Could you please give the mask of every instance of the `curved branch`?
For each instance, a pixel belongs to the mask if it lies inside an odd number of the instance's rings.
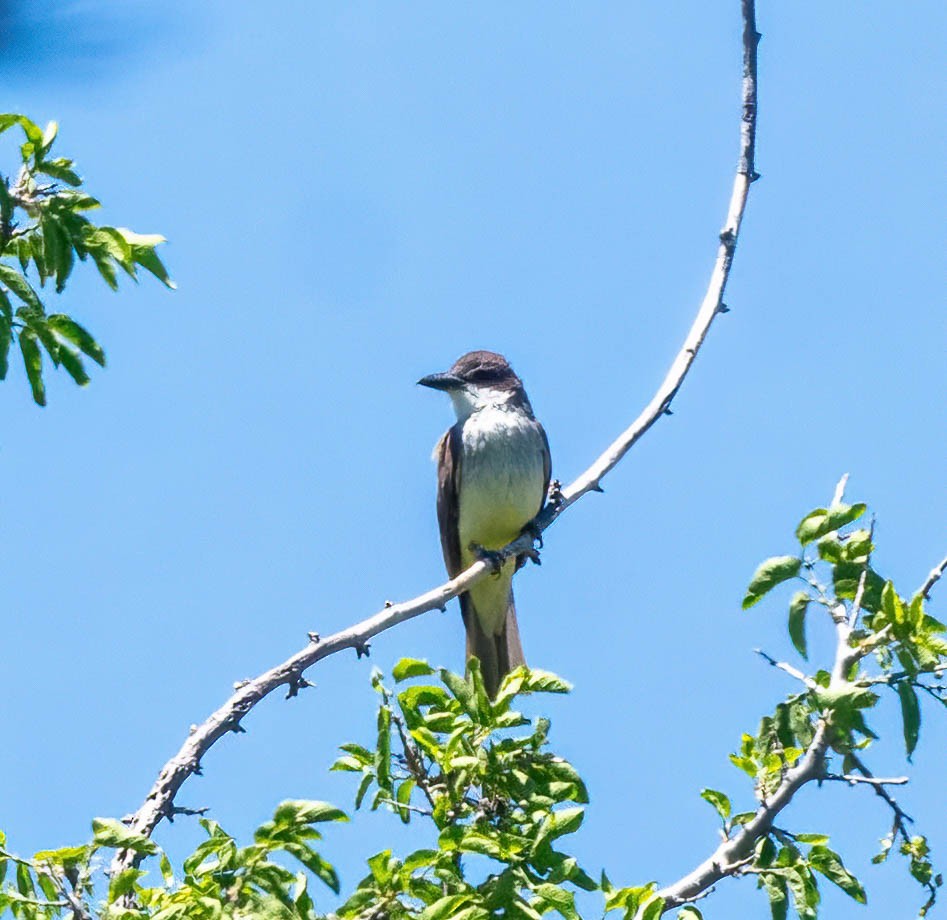
[[[737,875],[746,870],[747,861],[752,859],[756,845],[772,829],[776,818],[802,787],[813,780],[842,779],[854,783],[861,781],[856,776],[834,777],[826,775],[825,758],[831,743],[831,713],[820,719],[810,743],[797,763],[785,773],[779,785],[768,798],[764,799],[749,822],[734,836],[723,841],[706,860],[681,879],[657,891],[657,896],[664,900],[662,913],[702,897],[712,887],[727,876]],[[867,581],[868,567],[867,561],[857,585],[850,614],[843,609],[829,611],[836,630],[836,650],[828,690],[842,692],[856,688],[859,683],[849,678],[858,662],[872,652],[888,628],[852,646],[851,642]],[[867,783],[872,784],[877,794],[890,803],[895,801],[884,788],[885,783],[901,784],[906,778],[878,780],[858,761],[858,768]],[[834,501],[841,502],[844,476]]]
[[[756,32],[753,0],[742,0],[744,31],[743,83],[740,157],[725,223],[720,233],[716,259],[705,296],[685,340],[657,392],[633,423],[572,483],[556,492],[525,533],[498,553],[501,560],[532,551],[534,536],[548,527],[570,506],[589,491],[601,491],[600,481],[668,409],[692,365],[716,315],[728,309],[722,303],[751,183],[758,177],[754,169],[756,125],[756,45],[760,36]],[[294,696],[306,683],[302,674],[323,658],[349,648],[364,654],[371,638],[405,621],[435,609],[443,610],[448,602],[488,575],[493,567],[488,561],[478,561],[458,576],[411,600],[389,605],[372,616],[326,638],[310,633],[310,643],[285,661],[238,687],[235,693],[205,721],[194,728],[178,752],[167,762],[140,808],[125,820],[133,831],[149,836],[164,817],[173,813],[175,795],[189,776],[200,771],[201,758],[226,733],[243,731],[239,723],[255,705],[282,685],[288,687],[288,696]],[[111,870],[113,874],[137,863],[136,854],[124,850],[117,855]]]

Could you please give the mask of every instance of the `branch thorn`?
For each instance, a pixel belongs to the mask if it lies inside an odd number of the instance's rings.
[[[320,633],[313,631],[309,631],[307,635],[310,642],[314,643],[318,643],[320,640]]]
[[[718,306],[717,311],[718,313],[725,314],[730,312],[730,308],[726,303],[721,302]]]
[[[355,648],[357,655],[357,659],[370,656],[370,643],[366,642],[356,644]]]

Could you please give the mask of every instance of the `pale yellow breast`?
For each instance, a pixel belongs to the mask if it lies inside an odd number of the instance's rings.
[[[461,467],[459,536],[465,566],[470,560],[469,543],[476,543],[488,549],[498,549],[515,539],[539,510],[543,500],[545,442],[536,423],[520,414],[497,408],[481,410],[466,420],[463,431],[463,458]]]

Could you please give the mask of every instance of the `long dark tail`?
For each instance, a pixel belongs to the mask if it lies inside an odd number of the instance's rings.
[[[488,635],[482,628],[472,601],[468,594],[462,595],[460,599],[462,614],[466,630],[466,658],[477,657],[480,663],[485,686],[491,699],[496,696],[499,686],[505,676],[517,667],[525,663],[518,627],[512,590],[504,624],[500,632],[495,635]]]

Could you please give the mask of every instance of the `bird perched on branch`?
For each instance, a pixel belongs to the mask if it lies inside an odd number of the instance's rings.
[[[439,440],[434,452],[438,468],[437,512],[444,560],[450,577],[454,577],[480,558],[486,558],[518,537],[543,506],[550,479],[550,452],[544,428],[535,418],[522,383],[503,356],[489,351],[473,351],[461,356],[447,372],[428,375],[417,382],[421,385],[446,392],[451,398],[458,421]],[[493,698],[504,676],[524,661],[512,591],[512,577],[523,558],[503,560],[494,576],[483,579],[459,597],[466,633],[466,655],[478,657],[487,691]]]

